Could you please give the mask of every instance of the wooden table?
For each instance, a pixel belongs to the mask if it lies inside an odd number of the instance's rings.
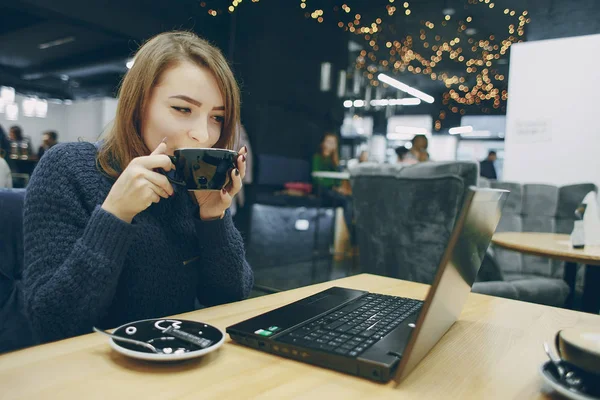
[[[541,345],[544,340],[550,341],[559,329],[577,326],[600,330],[600,316],[471,293],[460,319],[400,386],[395,387],[394,383],[382,384],[253,350],[227,341],[221,349],[200,359],[169,365],[156,364],[129,359],[111,350],[105,337],[96,333],[40,346],[0,356],[0,398],[5,399],[27,398],[96,399],[235,399],[258,398],[347,399],[384,398],[422,399],[550,399],[543,391],[537,368],[547,360]],[[423,299],[429,286],[388,278],[363,274],[352,277],[184,314],[178,317],[209,323],[222,328],[335,285]]]
[[[504,232],[493,235],[492,242],[499,247],[528,254],[561,260],[566,262],[564,279],[569,284],[571,291],[569,302],[575,290],[576,263],[586,264],[585,271],[584,287],[581,310],[598,314],[600,307],[600,295],[598,291],[600,286],[600,246],[587,246],[583,249],[574,249],[571,245],[570,236],[565,234],[522,232]]]

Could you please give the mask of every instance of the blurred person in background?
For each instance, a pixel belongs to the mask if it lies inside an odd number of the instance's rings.
[[[427,153],[428,145],[428,140],[426,135],[419,134],[414,136],[411,142],[412,146],[409,151],[404,158],[404,162],[408,164],[414,164],[420,162],[429,160],[429,157]]]
[[[1,125],[0,126],[0,157],[7,157],[8,154],[10,154],[10,141],[6,133]]]
[[[7,162],[1,154],[0,155],[0,188],[11,188],[13,187],[12,180],[12,176],[10,168]]]
[[[400,146],[395,149],[395,150],[397,157],[397,163],[399,163],[401,164],[405,162],[406,157],[409,152],[409,150],[404,146]]]
[[[425,150],[424,150],[420,152],[418,156],[418,161],[421,162],[425,162],[430,161],[430,157],[428,152]]]
[[[489,151],[487,158],[480,162],[480,176],[484,177],[491,180],[497,180],[497,175],[495,167],[495,162],[497,158],[497,153],[494,151]]]
[[[45,152],[53,146],[57,144],[58,140],[58,135],[56,131],[45,131],[42,137],[42,145],[39,147],[38,152],[38,158],[41,159],[41,158]]]
[[[22,128],[18,125],[14,125],[9,128],[9,140],[12,142],[20,142],[24,140]]]
[[[348,184],[344,184],[344,180],[328,178],[319,178],[313,177],[314,191],[321,195],[326,205],[332,207],[342,207],[344,211],[344,219],[350,234],[351,243],[354,244],[353,226],[353,207],[351,195],[351,190]],[[313,155],[312,164],[312,172],[338,172],[339,163],[338,144],[338,138],[336,134],[332,133],[326,133],[321,141],[318,152]]]
[[[24,136],[22,128],[18,125],[10,126],[9,133],[9,139],[11,147],[10,151],[11,155],[25,156],[29,156],[31,153],[31,142],[30,138]]]

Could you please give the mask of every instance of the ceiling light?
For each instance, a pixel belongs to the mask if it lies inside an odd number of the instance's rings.
[[[126,60],[126,67],[129,69],[131,69],[134,64],[134,60],[133,58]]]
[[[420,99],[428,103],[433,103],[435,98],[417,89],[411,87],[399,81],[384,74],[378,74],[378,80],[389,85]]]
[[[48,104],[47,100],[43,99],[38,99],[35,104],[35,116],[41,118],[45,118],[47,115],[48,108]]]
[[[14,103],[15,99],[15,89],[11,87],[2,86],[0,89],[0,97],[3,101],[6,104],[10,104]]]
[[[450,128],[449,131],[450,134],[460,134],[473,132],[473,127],[471,126],[460,126],[458,127]]]
[[[419,105],[422,101],[418,98],[404,98],[400,99],[387,99],[371,100],[370,103],[371,106],[382,106],[405,105]]]
[[[22,101],[22,110],[23,116],[28,117],[33,117],[35,114],[36,99],[32,97],[27,97],[29,98],[24,98]]]
[[[356,100],[353,102],[353,106],[356,107],[363,107],[365,103],[364,100]]]
[[[475,35],[477,32],[478,31],[474,28],[467,28],[465,31],[466,34],[470,36]]]
[[[58,46],[66,44],[75,41],[75,37],[72,36],[66,37],[59,39],[40,44],[38,46],[39,49],[44,50],[49,48]]]
[[[14,121],[18,119],[19,109],[18,105],[14,103],[10,104],[7,104],[5,109],[6,113],[6,119],[12,121]]]
[[[352,107],[353,103],[352,100],[347,100],[343,102],[343,106],[346,108],[348,108]]]

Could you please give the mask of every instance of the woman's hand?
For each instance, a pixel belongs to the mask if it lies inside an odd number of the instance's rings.
[[[246,172],[246,163],[247,147],[245,146],[238,152],[237,163],[237,168],[231,171],[231,181],[226,187],[219,191],[193,191],[200,209],[200,219],[205,220],[218,219],[223,217],[226,209],[230,207],[234,196],[242,189],[242,181]]]
[[[166,176],[152,170],[159,168],[169,171],[175,168],[170,159],[166,154],[167,144],[162,141],[157,148],[148,156],[138,157],[132,160],[113,185],[101,207],[125,222],[130,223],[135,215],[146,209],[153,203],[158,203],[161,198],[167,198],[175,193]]]

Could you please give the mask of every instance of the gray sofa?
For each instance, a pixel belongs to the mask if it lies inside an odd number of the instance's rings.
[[[360,251],[360,270],[365,272],[430,284],[433,280],[438,265],[461,207],[468,187],[477,185],[480,165],[469,162],[430,162],[408,166],[366,163],[358,165],[351,169],[357,238]],[[563,280],[552,277],[524,276],[520,277],[509,275],[509,279],[505,279],[503,272],[493,258],[487,256],[472,291],[491,295],[557,306],[562,306],[570,290]]]
[[[589,191],[597,191],[597,187],[592,183],[587,183],[557,187],[552,185],[532,184],[523,184],[512,182],[489,181],[489,187],[511,190],[511,194],[504,210],[497,232],[528,232],[571,233],[574,222],[574,211]],[[522,291],[536,291],[540,293],[528,293],[529,296],[542,298],[551,295],[552,291],[547,289],[547,285],[555,285],[563,279],[564,269],[563,262],[556,260],[514,252],[494,247],[495,260],[502,271],[505,280],[512,282]],[[531,287],[523,287],[522,281],[535,279],[539,285]],[[567,295],[561,281],[561,298]],[[543,304],[549,303],[552,299],[542,299]]]

